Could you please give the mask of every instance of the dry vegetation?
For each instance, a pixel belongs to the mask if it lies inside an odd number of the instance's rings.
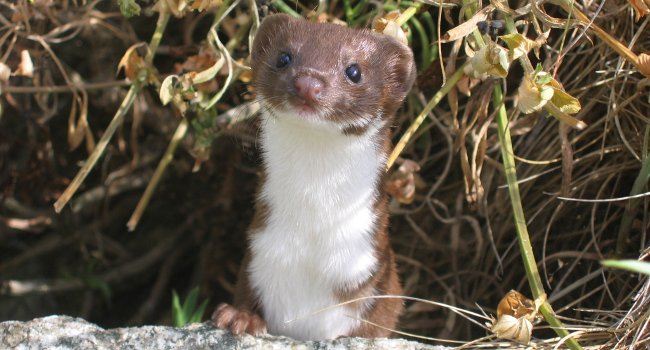
[[[277,9],[314,17],[315,4],[278,2],[274,5],[244,1],[220,19],[227,7],[219,1],[193,1],[194,8],[169,8],[185,1],[142,2],[141,15],[126,19],[114,1],[0,1],[0,75],[2,112],[0,128],[0,320],[25,319],[56,313],[77,315],[106,326],[169,322],[172,288],[184,294],[197,285],[212,308],[217,302],[229,300],[241,255],[244,232],[251,215],[257,165],[254,120],[232,121],[252,113],[242,107],[253,101],[254,92],[247,90],[248,74],[243,67],[248,54],[248,32],[255,29],[256,15]],[[499,106],[505,107],[526,226],[547,299],[566,327],[584,347],[608,349],[644,348],[650,346],[650,280],[645,276],[601,267],[600,260],[611,258],[648,259],[648,198],[619,199],[648,191],[650,114],[648,57],[636,55],[650,51],[647,1],[620,1],[581,2],[571,4],[530,0],[498,4],[485,20],[513,19],[516,30],[540,46],[511,64],[505,79],[490,77],[482,81],[463,78],[425,118],[397,160],[407,170],[400,177],[407,185],[392,204],[391,233],[407,295],[489,315],[495,314],[498,302],[511,288],[533,297],[522,258],[503,156],[504,139],[498,136]],[[453,74],[498,26],[489,26],[488,36],[473,32],[475,25],[439,45],[436,39],[491,4],[448,2],[441,8],[433,2],[372,3],[331,1],[319,8],[320,20],[343,20],[354,26],[366,26],[386,9],[417,10],[405,18],[420,70],[417,84],[395,125],[396,143],[444,82],[441,71],[453,82]],[[517,345],[490,337],[483,316],[469,315],[473,323],[444,306],[408,300],[402,331],[461,342],[456,344],[494,348]],[[559,120],[549,116],[549,107],[524,115],[517,107],[520,83],[538,63],[582,106]],[[542,349],[565,343],[543,321],[535,326],[532,342]],[[207,70],[209,79],[198,85],[195,73]],[[80,163],[89,167],[89,176],[79,178]],[[503,89],[504,104],[493,101]],[[168,23],[161,13],[172,13]],[[163,33],[159,47],[156,34]]]

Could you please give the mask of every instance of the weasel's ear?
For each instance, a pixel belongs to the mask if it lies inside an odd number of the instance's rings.
[[[260,59],[264,52],[274,45],[277,45],[277,38],[288,29],[290,23],[296,21],[288,15],[282,14],[274,14],[268,16],[263,19],[258,29],[253,42],[253,46],[251,52],[251,60],[254,62]]]
[[[385,67],[388,67],[385,78],[395,99],[400,104],[406,96],[414,83],[416,76],[416,67],[411,49],[407,46],[388,36],[382,35],[384,43],[381,53],[387,61]]]

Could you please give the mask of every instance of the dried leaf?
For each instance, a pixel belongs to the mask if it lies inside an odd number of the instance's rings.
[[[408,159],[404,159],[397,171],[391,174],[390,178],[386,183],[386,191],[401,203],[405,204],[409,204],[413,202],[414,197],[416,190],[416,181],[415,174],[420,171],[420,167],[418,163]]]
[[[635,21],[638,21],[642,17],[646,15],[650,14],[650,0],[628,0],[628,1],[635,11]]]
[[[483,74],[486,74],[502,78],[507,76],[507,74],[509,67],[510,61],[508,57],[508,50],[492,42],[490,42],[473,55],[471,62],[471,66],[474,72],[473,76],[478,77]]]
[[[167,105],[168,103],[172,101],[174,95],[176,90],[175,87],[178,82],[179,77],[175,75],[169,75],[162,81],[159,93],[159,97],[163,105]]]
[[[491,330],[497,337],[516,341],[526,345],[530,342],[533,326],[531,322],[524,317],[516,318],[510,315],[504,315],[497,320],[497,321],[491,328]]]
[[[514,33],[501,36],[500,37],[507,45],[509,49],[510,59],[513,60],[523,56],[527,55],[529,51],[537,46],[538,44],[537,42],[529,39],[522,35],[518,33]]]
[[[396,21],[399,18],[400,12],[397,10],[388,13],[383,17],[375,18],[373,21],[372,27],[375,32],[379,32],[392,37],[396,39],[402,43],[408,46],[408,40],[404,31]]]
[[[11,74],[11,69],[5,64],[1,62],[0,63],[0,82],[2,82],[3,83],[8,81]]]
[[[565,92],[563,89],[554,88],[554,93],[551,99],[551,103],[558,107],[563,113],[574,114],[580,111],[581,107],[579,100]]]
[[[637,62],[637,67],[640,73],[646,76],[646,77],[650,77],[650,55],[646,53],[642,53],[638,55]]]
[[[119,61],[117,69],[118,74],[123,68],[126,78],[132,81],[136,78],[139,69],[145,67],[144,58],[138,53],[138,49],[145,46],[144,42],[130,46]]]
[[[476,13],[473,17],[448,31],[442,36],[441,41],[443,43],[457,40],[464,37],[468,35],[475,29],[478,22],[485,21],[487,17],[494,9],[493,5],[488,5]]]
[[[20,54],[21,59],[17,69],[15,72],[15,75],[20,76],[24,76],[32,78],[33,77],[34,67],[29,52],[26,50],[22,50]]]
[[[536,309],[534,301],[525,297],[524,295],[519,292],[514,290],[510,290],[501,300],[498,305],[497,310],[497,318],[500,319],[504,315],[509,315],[518,318],[530,315],[536,312]]]
[[[532,113],[541,109],[548,101],[548,99],[544,99],[541,97],[539,89],[531,79],[527,77],[524,77],[518,89],[517,107],[522,113],[527,114]],[[550,90],[552,93],[553,91],[551,88]]]

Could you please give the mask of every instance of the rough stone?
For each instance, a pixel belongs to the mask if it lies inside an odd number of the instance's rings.
[[[262,349],[267,350],[284,349],[307,350],[381,349],[412,350],[443,350],[447,347],[428,345],[401,339],[379,339],[345,338],[329,341],[313,341],[303,342],[284,337],[268,336],[263,337],[235,336],[224,330],[216,329],[207,323],[189,325],[182,328],[163,326],[149,326],[111,329],[104,329],[83,319],[66,316],[50,316],[25,322],[9,321],[0,323],[0,349],[16,349],[20,350],[43,349],[65,350],[70,349],[201,349]]]

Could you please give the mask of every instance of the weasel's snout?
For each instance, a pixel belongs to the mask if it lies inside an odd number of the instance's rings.
[[[309,103],[317,103],[321,97],[324,90],[325,86],[324,82],[320,79],[316,77],[307,75],[302,75],[295,78],[294,83],[294,87],[297,95],[305,101]]]

